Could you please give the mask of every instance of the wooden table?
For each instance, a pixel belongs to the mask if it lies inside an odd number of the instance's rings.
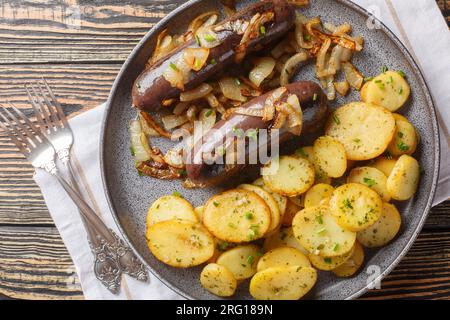
[[[107,0],[103,1],[87,0],[50,0],[44,1],[2,0],[0,11],[0,102],[10,100],[27,112],[31,112],[22,85],[45,76],[57,93],[66,110],[76,114],[92,108],[106,100],[111,86],[118,72],[129,53],[150,27],[184,1],[176,0]],[[0,134],[0,298],[41,299],[83,299],[83,294],[70,257],[53,223],[39,189],[33,179],[33,169],[5,136]],[[400,264],[382,283],[382,290],[373,291],[362,297],[368,299],[406,299],[411,298],[450,299],[450,201],[433,209],[423,231],[410,251]],[[439,0],[438,2],[450,26],[450,0]]]

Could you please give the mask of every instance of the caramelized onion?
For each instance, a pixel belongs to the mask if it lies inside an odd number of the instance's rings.
[[[246,97],[242,95],[241,89],[241,85],[240,81],[236,78],[228,77],[224,77],[219,80],[219,85],[222,92],[225,97],[232,100],[243,102],[244,102],[248,99]]]
[[[349,83],[347,81],[343,81],[341,82],[334,82],[334,86],[336,90],[341,96],[345,96],[350,88]]]
[[[166,115],[168,116],[163,116],[161,119],[166,130],[171,130],[175,128],[180,126],[189,121],[189,119],[184,115]]]
[[[162,166],[157,163],[149,162],[141,162],[143,163],[139,164],[137,168],[139,172],[148,176],[154,177],[160,179],[166,180],[173,179],[177,179],[181,177],[181,175],[178,169],[167,166]]]
[[[211,93],[213,89],[209,84],[205,83],[204,83],[199,86],[191,90],[183,92],[180,95],[180,101],[185,102],[187,102],[199,99],[204,97]]]
[[[261,83],[271,74],[274,69],[275,65],[275,61],[273,58],[269,57],[264,57],[256,59],[255,60],[255,64],[254,68],[250,71],[249,76],[250,81],[257,87],[260,87]]]
[[[141,126],[142,132],[147,136],[152,137],[156,137],[161,135],[154,129],[150,126],[142,115],[143,112],[140,112],[139,115],[139,119]]]
[[[170,138],[170,133],[168,132],[159,125],[149,114],[145,112],[141,112],[140,114],[143,119],[145,120],[149,127],[150,127],[153,129],[160,135],[167,138]]]
[[[306,51],[302,51],[298,53],[297,53],[287,60],[283,67],[280,74],[280,85],[283,86],[288,84],[290,78],[293,74],[296,69],[302,63],[308,60],[309,56],[307,52]]]
[[[199,118],[200,122],[201,120],[202,126],[203,134],[210,130],[215,124],[216,122],[216,114],[215,110],[211,109],[203,109],[200,111]]]
[[[358,70],[349,62],[343,62],[342,65],[346,80],[347,80],[350,85],[354,88],[358,90],[360,90],[364,80],[364,78]]]
[[[192,32],[194,34],[200,27],[213,25],[217,20],[219,13],[220,12],[214,11],[210,11],[202,14],[198,16],[189,24],[188,28],[188,32]]]
[[[210,52],[210,48],[187,48],[183,50],[183,58],[185,62],[192,70],[197,71],[201,70],[206,63]]]

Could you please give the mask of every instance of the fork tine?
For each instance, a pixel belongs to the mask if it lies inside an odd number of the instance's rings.
[[[52,105],[42,87],[40,82],[39,81],[37,87],[44,101],[47,106],[47,110],[49,111],[53,126],[58,126],[62,127],[63,125],[62,121],[59,118],[58,111],[57,113],[56,106]]]
[[[48,84],[45,78],[42,77],[42,80],[44,83],[48,93],[53,101],[59,116],[65,127],[68,127],[68,124],[67,119],[63,110],[60,104],[56,98],[56,97]]]
[[[19,150],[20,152],[26,156],[28,153],[26,146],[24,145],[22,141],[17,138],[12,130],[11,131],[9,125],[8,128],[4,122],[0,120],[0,126],[12,141],[16,146]],[[4,120],[4,115],[0,113],[0,115]]]
[[[49,129],[53,127],[52,125],[52,121],[47,109],[43,102],[43,98],[38,94],[36,89],[34,85],[30,85],[31,88],[34,95],[36,99],[34,100],[36,101],[41,113],[43,117],[45,122]]]
[[[32,130],[29,128],[23,123],[11,112],[6,108],[3,108],[4,110],[8,115],[20,128],[26,136],[28,139],[33,145],[33,147],[35,147],[37,143],[42,141],[42,139],[38,139],[38,136],[40,136],[40,132],[36,133],[38,134],[33,134]],[[21,134],[23,136],[22,132],[19,130],[16,131]],[[24,137],[23,141],[25,142],[27,141],[25,137]],[[11,128],[13,128],[12,124],[11,123]],[[22,118],[21,116],[18,117]]]
[[[7,101],[13,110],[27,123],[36,134],[39,134],[40,130],[34,125],[22,111],[17,108],[14,104],[7,100]]]
[[[40,108],[36,101],[34,95],[33,97],[27,85],[24,85],[25,89],[29,98],[29,101],[35,113],[39,124],[44,131],[46,126],[47,126],[47,122],[45,118],[44,120],[43,114],[40,110]]]
[[[14,127],[12,123],[6,116],[1,113],[0,112],[0,116],[3,120],[3,122],[0,121],[2,123],[2,127],[6,132],[10,138],[16,145],[21,151],[24,150],[30,146],[25,142],[27,141],[21,131]],[[8,126],[5,125],[6,122]],[[3,109],[6,109],[3,107],[2,105]]]

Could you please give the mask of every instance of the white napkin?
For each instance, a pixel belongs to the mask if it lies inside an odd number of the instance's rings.
[[[448,128],[450,128],[450,91],[448,87],[450,80],[450,32],[434,0],[417,0],[412,3],[410,0],[355,0],[355,2],[370,10],[392,30],[397,34],[415,57],[422,69],[434,97],[440,116],[442,157],[441,172],[438,189],[434,204],[444,201],[450,197],[450,141]],[[76,208],[55,180],[44,172],[40,171],[35,174],[35,179],[41,189],[51,215],[72,258],[79,276],[84,294],[86,299],[180,299],[181,297],[169,289],[151,274],[150,283],[141,283],[125,275],[120,295],[114,296],[97,281],[93,273],[93,260],[86,239],[86,233],[83,227]],[[104,104],[69,120],[75,136],[75,142],[73,150],[74,159],[78,164],[76,169],[81,173],[81,180],[89,190],[88,196],[95,201],[94,207],[101,213],[101,217],[107,225],[117,231],[116,227],[106,201],[100,176],[99,154],[98,150],[101,122],[105,109]]]

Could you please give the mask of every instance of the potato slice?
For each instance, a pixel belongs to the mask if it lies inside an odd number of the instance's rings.
[[[196,266],[203,263],[212,257],[214,253],[214,240],[210,233],[200,224],[185,220],[168,220],[149,226],[146,236],[148,245],[150,250],[155,257],[162,262],[174,267],[184,268]]]
[[[393,199],[402,201],[410,198],[416,193],[418,185],[420,178],[420,168],[419,164],[416,159],[408,155],[402,155],[397,161],[392,171],[387,180],[387,189]]]
[[[304,296],[308,292],[309,292],[316,282],[317,278],[317,271],[310,267],[291,266],[287,267],[272,267],[261,271],[255,274],[250,283],[250,293],[255,299],[262,300],[297,300]]]
[[[384,173],[387,178],[390,174],[396,163],[398,159],[396,158],[389,157],[391,158],[389,158],[385,156],[380,156],[369,166],[371,166],[379,170]]]
[[[199,222],[202,222],[203,218],[204,206],[198,206],[200,207],[195,207],[194,210],[195,215],[196,215]]]
[[[286,212],[285,213],[282,219],[282,225],[285,226],[291,226],[292,224],[293,217],[303,208],[299,206],[289,198],[289,199],[287,202]]]
[[[314,179],[315,173],[313,165],[307,160],[290,156],[282,156],[269,162],[262,170],[262,174],[265,185],[273,192],[276,192],[285,196],[295,196],[306,192],[314,183]]]
[[[155,201],[150,207],[148,211],[146,222],[148,227],[156,223],[169,220],[178,219],[186,220],[194,222],[199,222],[197,217],[191,204],[183,198],[179,196],[169,195],[160,198]]]
[[[270,209],[271,213],[271,223],[267,232],[270,232],[274,230],[279,226],[281,217],[280,218],[280,213],[278,205],[274,198],[271,194],[260,187],[254,185],[246,184],[242,184],[237,187],[241,189],[247,190],[255,193],[263,199],[266,203]]]
[[[258,261],[262,254],[262,250],[258,246],[254,245],[245,245],[243,246],[238,246],[223,253],[219,256],[217,260],[217,264],[224,266],[232,273],[237,280],[243,280],[252,277],[256,273],[257,269],[257,265]]]
[[[396,236],[400,229],[401,223],[401,216],[399,212],[396,207],[392,204],[388,203],[383,203],[382,214],[375,224],[364,230],[357,233],[357,238],[360,243],[364,246],[370,248],[377,247],[381,247],[389,243]]]
[[[365,256],[363,247],[357,242],[356,241],[352,256],[346,261],[342,264],[336,268],[331,271],[336,275],[340,277],[350,277],[354,275],[361,267],[364,261]]]
[[[300,243],[295,237],[292,228],[288,227],[289,228],[284,228],[280,229],[276,234],[271,235],[265,239],[263,248],[266,252],[274,249],[280,247],[288,246],[294,248],[298,250],[304,254],[308,254],[308,252]]]
[[[205,205],[203,217],[203,222],[207,229],[216,237],[224,241],[240,243],[255,240],[262,237],[267,231],[271,223],[271,212],[265,201],[255,193],[247,190],[239,189],[233,189],[211,197]]]
[[[322,136],[315,140],[313,149],[315,161],[320,169],[320,171],[324,172],[327,176],[334,178],[338,178],[344,175],[346,171],[347,167],[347,162],[346,153],[345,149],[341,143],[335,139],[329,136]]]
[[[287,202],[287,197],[286,197],[274,192],[271,192],[269,188],[265,186],[263,178],[259,178],[252,183],[252,184],[260,187],[269,192],[277,203],[279,208],[280,214],[280,216],[283,216],[286,210]]]
[[[214,263],[210,263],[204,267],[200,275],[200,281],[202,286],[207,290],[213,294],[222,297],[227,297],[231,296],[235,293],[237,286],[237,281],[234,277],[232,273],[225,267]]]
[[[282,247],[276,248],[264,254],[259,260],[257,266],[257,270],[258,272],[271,267],[288,266],[302,266],[311,267],[311,264],[306,255],[298,250],[291,247]]]
[[[391,113],[384,108],[361,102],[354,102],[339,108],[332,114],[326,125],[326,134],[341,142],[346,151],[347,158],[351,160],[355,160],[359,161],[372,159],[382,154],[386,149],[393,137],[395,129],[395,120]]]
[[[330,205],[333,214],[337,219],[339,225],[348,230],[356,232],[363,230],[374,224],[378,220],[381,215],[382,205],[382,201],[379,195],[375,191],[364,185],[356,183],[350,183],[339,187],[335,190],[330,201]]]
[[[331,197],[332,193],[333,193],[334,189],[331,185],[320,183],[322,184],[317,184],[307,191],[306,195],[305,193],[304,204],[305,208],[310,207],[317,206],[321,204],[321,201],[327,198]]]
[[[418,143],[418,135],[413,125],[404,117],[398,114],[393,113],[396,123],[396,129],[392,140],[387,149],[390,154],[394,156],[400,156],[404,154],[412,155],[416,151]]]
[[[315,183],[323,183],[330,184],[331,182],[331,177],[327,176],[327,174],[321,170],[316,161],[314,153],[314,148],[311,146],[306,146],[300,148],[296,150],[295,156],[300,157],[309,161],[312,163],[315,169]]]
[[[356,233],[343,229],[336,221],[332,214],[331,209],[327,206],[317,206],[303,209],[294,217],[292,229],[296,238],[305,249],[310,253],[324,257],[333,257],[342,255],[350,251],[354,244],[356,237]]]
[[[361,91],[361,100],[365,102],[370,103],[383,107],[392,112],[396,111],[403,106],[408,99],[410,94],[410,87],[406,80],[399,72],[393,71],[388,71],[381,74],[370,81],[366,82]]]
[[[359,183],[367,186],[375,191],[379,194],[383,201],[390,201],[391,198],[386,186],[387,178],[384,173],[375,168],[371,167],[357,167],[351,171],[347,178],[347,183]]]
[[[348,252],[342,255],[337,256],[333,257],[323,257],[318,255],[310,254],[309,253],[308,257],[312,265],[316,268],[320,270],[327,271],[333,270],[334,269],[346,262],[353,254],[355,248],[355,244],[352,249]]]

